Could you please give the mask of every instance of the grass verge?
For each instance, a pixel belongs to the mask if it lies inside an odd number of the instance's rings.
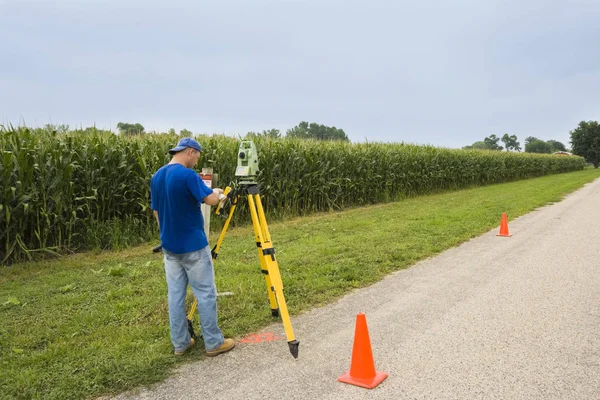
[[[0,270],[0,397],[14,399],[76,399],[114,393],[162,380],[173,365],[204,358],[199,345],[187,356],[176,359],[172,354],[169,338],[165,282],[161,256],[149,252],[154,242],[122,251],[75,255],[52,261],[18,264]],[[559,201],[567,194],[600,176],[600,169],[586,169],[581,171],[498,185],[414,198],[399,202],[273,223],[270,227],[284,284],[288,309],[294,314],[325,304],[353,289],[373,283],[392,271],[408,267],[417,261],[447,249],[498,226],[503,211],[512,219],[546,204]],[[233,297],[219,297],[220,325],[227,336],[240,337],[272,322],[264,280],[260,273],[252,229],[248,226],[231,229],[227,235],[215,266],[218,290],[235,292]]]

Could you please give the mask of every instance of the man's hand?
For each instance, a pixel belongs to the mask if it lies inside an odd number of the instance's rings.
[[[156,219],[157,223],[159,227],[160,230],[160,225],[158,213],[156,210],[153,210],[154,215]]]
[[[219,188],[215,189],[214,191],[217,193],[219,201],[222,201],[226,199],[228,197],[224,194],[224,190]]]
[[[216,206],[221,200],[221,196],[224,196],[223,191],[224,193],[223,189],[218,188],[214,188],[212,194],[203,198],[204,203],[205,203],[211,206]]]

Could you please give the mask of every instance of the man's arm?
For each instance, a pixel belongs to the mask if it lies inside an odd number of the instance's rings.
[[[192,173],[188,177],[186,181],[187,186],[191,193],[198,202],[202,201],[206,204],[212,206],[217,206],[224,197],[223,193],[223,189],[218,188],[212,189],[208,188],[203,182],[199,175]]]
[[[159,220],[158,211],[154,210],[153,211],[154,215],[156,219],[157,223],[159,227],[160,230],[160,224]]]

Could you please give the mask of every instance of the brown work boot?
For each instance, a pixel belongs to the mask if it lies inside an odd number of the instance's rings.
[[[184,354],[191,348],[195,345],[195,341],[194,338],[191,338],[190,343],[185,349],[181,350],[177,350],[173,353],[177,356],[180,356]]]
[[[208,349],[205,354],[209,357],[213,357],[223,353],[225,353],[231,350],[235,347],[235,343],[233,339],[225,338],[223,344],[217,348],[209,351]]]

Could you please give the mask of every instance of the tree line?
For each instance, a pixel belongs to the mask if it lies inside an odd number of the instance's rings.
[[[349,142],[350,141],[344,130],[335,127],[331,127],[321,124],[302,121],[296,126],[290,129],[285,132],[285,137],[292,138],[309,139],[326,140],[331,141],[336,140]],[[138,123],[130,123],[118,122],[117,127],[120,134],[127,135],[138,135],[146,133],[144,127]],[[259,132],[250,131],[246,134],[246,138],[251,139],[251,138],[260,136],[272,138],[281,138],[284,136],[279,129],[270,129]],[[178,133],[182,136],[190,137],[194,134],[187,129],[183,129]],[[169,131],[170,134],[178,134],[172,127]]]
[[[542,153],[550,154],[558,152],[567,152],[584,157],[588,163],[592,163],[596,169],[600,163],[600,124],[596,121],[581,121],[577,127],[570,132],[570,150],[562,142],[554,140],[543,140],[529,135],[525,140],[523,149],[516,135],[510,135],[506,132],[501,138],[493,134],[468,146],[464,146],[463,149],[502,150],[519,152],[523,150],[528,153]],[[303,121],[296,126],[285,131],[285,137],[292,138],[325,140],[330,141],[350,141],[344,130],[316,123],[310,123]],[[140,135],[146,133],[145,128],[139,123],[128,123],[120,122],[116,125],[121,135]],[[283,138],[284,136],[279,129],[271,129],[258,132],[248,132],[244,138],[249,139],[258,137]],[[68,125],[47,125],[46,129],[55,132],[65,132],[69,130]],[[186,129],[181,129],[178,135],[190,137],[195,134]],[[96,131],[95,127],[80,129],[84,132],[92,130]],[[169,134],[178,134],[174,129],[170,129]]]
[[[600,161],[600,124],[596,121],[581,121],[575,129],[570,132],[570,139],[571,149],[568,149],[562,142],[554,140],[544,140],[531,136],[527,137],[524,142],[525,147],[524,151],[530,153],[542,153],[550,154],[558,152],[571,152],[572,154],[584,157],[587,162],[593,164],[595,168],[598,168]],[[492,150],[503,151],[501,150],[521,152],[522,148],[520,143],[515,135],[509,135],[507,133],[500,137],[493,134],[468,146],[464,146],[463,149],[471,149]],[[500,145],[499,142],[503,142],[504,146]]]
[[[511,135],[505,134],[500,138],[493,134],[483,139],[483,141],[478,141],[468,146],[464,146],[463,149],[471,149],[494,150],[502,151],[503,150],[519,152],[523,150],[520,143],[515,135]],[[562,142],[554,140],[545,141],[532,136],[530,136],[525,139],[525,147],[524,151],[530,153],[548,153],[548,154],[560,151],[566,152],[567,150],[565,146]],[[504,145],[503,147],[497,142],[501,141]]]

